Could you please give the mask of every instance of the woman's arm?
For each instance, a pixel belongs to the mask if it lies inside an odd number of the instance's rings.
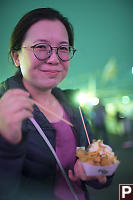
[[[23,137],[20,143],[15,145],[8,142],[0,136],[0,200],[12,200],[14,195],[15,195],[19,188],[20,181],[22,170],[24,160],[25,156],[26,146],[26,136],[23,136]]]

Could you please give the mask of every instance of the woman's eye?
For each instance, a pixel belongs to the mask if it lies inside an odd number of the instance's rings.
[[[48,47],[45,45],[38,45],[40,46],[36,46],[36,48],[45,49]]]
[[[65,51],[69,51],[69,47],[64,46],[60,46],[59,49],[60,50]]]

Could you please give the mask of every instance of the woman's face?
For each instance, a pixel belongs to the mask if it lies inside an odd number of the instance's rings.
[[[13,56],[15,62],[17,66],[20,66],[23,77],[23,82],[25,86],[34,87],[38,89],[44,90],[45,89],[51,89],[55,87],[64,79],[68,72],[70,61],[64,62],[59,59],[54,48],[52,51],[52,55],[47,59],[43,61],[38,60],[34,55],[33,50],[32,48],[21,48],[21,50],[15,54]],[[47,43],[51,45],[53,47],[57,47],[61,45],[62,44],[69,44],[69,41],[68,34],[64,25],[58,20],[50,21],[52,20],[41,20],[31,26],[27,32],[25,36],[25,38],[23,42],[22,47],[32,46],[36,44],[43,43]]]

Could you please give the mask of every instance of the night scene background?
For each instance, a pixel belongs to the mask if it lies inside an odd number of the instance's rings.
[[[72,100],[76,103],[80,103],[87,117],[93,132],[96,138],[103,139],[104,143],[108,143],[110,145],[120,161],[120,164],[115,175],[111,186],[102,190],[96,190],[92,188],[88,188],[91,200],[113,200],[111,199],[118,200],[119,192],[119,184],[126,184],[133,183],[133,173],[132,169],[133,159],[133,80],[133,6],[133,0],[50,0],[18,0],[3,0],[5,1],[0,0],[0,46],[0,82],[13,75],[16,70],[8,56],[9,44],[10,35],[19,19],[27,12],[33,9],[41,7],[51,7],[60,11],[64,16],[68,17],[74,28],[75,42],[74,46],[77,50],[74,57],[71,62],[70,69],[67,77],[59,86],[63,89],[70,89],[75,90]]]

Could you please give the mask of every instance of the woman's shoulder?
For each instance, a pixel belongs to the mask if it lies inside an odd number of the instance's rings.
[[[67,99],[71,102],[77,104],[78,103],[77,98],[79,91],[79,89],[67,89],[63,90],[63,92]]]
[[[56,87],[54,90],[54,92],[55,96],[60,97],[62,99],[64,100],[62,101],[66,101],[70,104],[76,107],[77,107],[78,103],[77,98],[78,92],[79,94],[79,89],[63,89]]]
[[[0,98],[7,90],[12,89],[19,88],[23,88],[22,79],[22,75],[18,73],[6,79],[0,83]]]
[[[9,86],[8,82],[10,78],[5,79],[7,80],[1,82],[0,85],[0,98],[8,89],[8,84]]]

